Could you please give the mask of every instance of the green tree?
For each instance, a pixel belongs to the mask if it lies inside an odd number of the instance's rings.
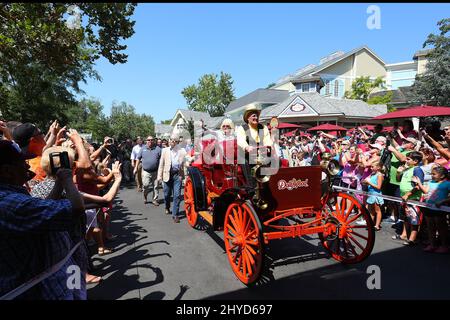
[[[130,138],[134,138],[137,136],[143,136],[154,135],[154,119],[150,116],[143,114],[137,114],[134,107],[124,102],[118,103],[114,102],[111,109],[111,115],[109,118],[109,122],[112,134],[115,137],[120,141]]]
[[[119,42],[132,36],[135,22],[130,20],[135,8],[136,4],[115,3],[5,3],[0,5],[0,102],[0,110],[5,118],[12,120],[30,121],[45,124],[58,117],[63,122],[67,109],[76,105],[74,93],[82,93],[78,85],[89,77],[101,79],[93,67],[96,60],[103,56],[111,63],[125,63],[128,56],[122,52],[127,48]]]
[[[427,38],[422,47],[424,48],[429,45],[433,47],[429,54],[425,72],[422,74],[416,76],[416,80],[412,87],[416,102],[424,104],[450,106],[450,38],[449,34],[450,28],[450,18],[440,20],[437,24],[439,26],[440,34],[430,34]]]
[[[103,141],[103,138],[113,134],[108,119],[103,112],[103,107],[99,101],[91,98],[92,99],[82,99],[77,106],[68,110],[69,115],[68,118],[71,119],[67,125],[68,127],[75,128],[82,133],[91,133],[94,141]]]
[[[388,91],[387,93],[383,95],[379,95],[370,97],[367,101],[368,104],[389,104],[389,102],[391,102],[393,96],[393,92],[392,91]]]
[[[169,120],[161,120],[161,124],[165,124],[169,125],[171,123],[172,119],[167,119]]]
[[[219,80],[217,74],[206,74],[201,77],[198,82],[198,85],[191,85],[183,89],[181,93],[186,98],[188,109],[203,112],[208,112],[212,117],[219,116],[223,116],[225,110],[229,103],[235,99],[234,95],[233,82],[231,75],[221,72]]]
[[[357,78],[353,81],[351,86],[351,90],[345,92],[345,97],[349,99],[355,99],[362,100],[367,102],[370,94],[376,89],[385,89],[383,77],[378,77],[374,80],[370,80],[370,76],[362,76]]]
[[[266,88],[266,89],[270,89],[272,87],[276,85],[276,83],[270,83]]]

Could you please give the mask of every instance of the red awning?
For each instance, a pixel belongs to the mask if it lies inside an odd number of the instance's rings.
[[[381,115],[372,119],[376,120],[393,119],[400,118],[422,117],[439,116],[450,116],[450,107],[446,106],[415,106],[403,109]]]
[[[307,131],[347,131],[347,129],[343,127],[326,123],[328,124],[323,124],[318,126],[307,129]]]

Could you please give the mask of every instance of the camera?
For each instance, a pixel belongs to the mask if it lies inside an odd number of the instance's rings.
[[[49,154],[49,157],[51,169],[52,174],[55,175],[58,169],[62,168],[67,169],[71,169],[70,164],[68,153],[69,152],[63,151],[65,152],[54,152]],[[59,166],[55,166],[55,163],[54,158],[59,158]]]
[[[110,138],[105,142],[109,144],[114,144],[114,139],[113,138]]]

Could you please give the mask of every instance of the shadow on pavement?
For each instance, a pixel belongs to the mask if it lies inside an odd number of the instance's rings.
[[[148,263],[140,264],[143,260],[147,261],[152,258],[160,256],[172,257],[169,253],[158,253],[150,254],[148,246],[152,244],[163,244],[170,245],[167,241],[159,240],[147,242],[136,245],[134,244],[147,238],[147,231],[143,227],[139,225],[139,221],[145,220],[148,218],[140,218],[143,214],[134,214],[128,211],[128,209],[122,205],[124,201],[120,200],[115,202],[112,215],[111,228],[111,233],[118,236],[108,245],[113,248],[114,252],[108,255],[100,256],[95,255],[92,260],[96,262],[95,275],[102,276],[103,280],[98,284],[93,287],[88,286],[88,298],[91,300],[114,300],[123,298],[127,298],[126,295],[132,294],[131,300],[140,295],[136,290],[149,287],[164,282],[163,270]],[[155,280],[141,282],[142,277],[138,276],[141,271],[148,272],[153,272],[155,275]],[[135,187],[131,185],[125,187],[130,189]]]

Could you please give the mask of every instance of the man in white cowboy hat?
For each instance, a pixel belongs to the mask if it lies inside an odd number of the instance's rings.
[[[255,146],[272,146],[273,142],[270,136],[270,133],[267,126],[259,123],[259,117],[261,112],[261,108],[255,104],[251,104],[247,106],[243,115],[243,119],[246,124],[238,127],[236,131],[238,146],[242,149],[247,153],[251,153],[255,151]]]
[[[255,186],[255,181],[251,178],[250,171],[251,166],[255,164],[257,147],[264,146],[269,146],[273,148],[273,143],[267,126],[259,123],[259,117],[261,112],[261,108],[253,103],[247,106],[243,115],[244,125],[240,126],[236,129],[237,143],[240,150],[245,152],[245,165],[243,167],[243,171],[250,186]]]

